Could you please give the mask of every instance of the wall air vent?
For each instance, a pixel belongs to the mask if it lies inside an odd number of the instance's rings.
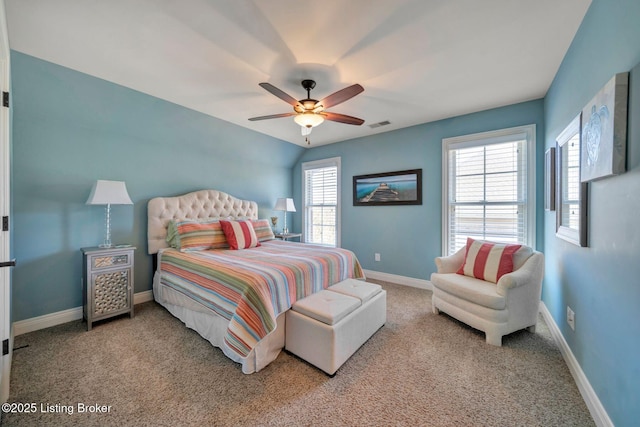
[[[377,123],[371,124],[368,126],[373,129],[383,126],[385,126],[391,124],[391,122],[387,120],[383,121]]]

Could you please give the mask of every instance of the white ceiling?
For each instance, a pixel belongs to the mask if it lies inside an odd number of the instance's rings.
[[[311,132],[312,147],[538,98],[544,96],[592,0],[252,0],[5,0],[10,48],[79,71],[173,102],[221,119],[305,147],[306,143],[292,117],[250,122],[249,117],[289,112],[293,108],[257,85],[261,82],[271,83],[297,99],[307,97],[299,81],[313,78],[318,84],[311,94],[316,100],[355,83],[363,85],[365,92],[328,110],[365,119],[361,127],[326,121]],[[372,130],[368,125],[387,120],[392,124]]]

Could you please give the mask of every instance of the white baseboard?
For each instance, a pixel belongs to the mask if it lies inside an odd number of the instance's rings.
[[[548,327],[554,340],[558,346],[565,361],[588,408],[597,426],[602,427],[612,427],[614,426],[606,411],[589,382],[556,323],[545,304],[541,301],[540,306],[540,312]]]
[[[80,320],[83,318],[83,307],[77,307],[20,321],[13,322],[14,336],[16,336],[54,326],[69,322]],[[147,291],[139,292],[134,294],[134,305],[153,300],[153,293],[151,289]]]
[[[79,320],[83,318],[83,307],[76,307],[74,308],[19,321],[13,323],[14,329],[14,335],[16,336],[65,323]]]
[[[140,304],[145,302],[152,301],[153,299],[153,291],[151,290],[146,290],[148,291],[138,292],[134,294],[134,305]]]
[[[366,277],[371,279],[389,282],[407,286],[409,286],[429,290],[433,289],[431,282],[427,280],[414,278],[398,275],[370,270],[364,270]]]

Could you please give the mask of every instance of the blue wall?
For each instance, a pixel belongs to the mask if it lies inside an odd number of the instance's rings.
[[[355,252],[364,268],[381,272],[427,280],[435,269],[434,258],[442,254],[442,187],[442,139],[450,137],[531,124],[536,124],[538,170],[542,168],[544,151],[543,100],[537,100],[504,107],[351,140],[339,143],[316,147],[305,152],[293,171],[293,190],[296,206],[302,206],[302,189],[301,162],[341,156],[341,183],[342,189],[341,208],[342,246]],[[423,204],[415,206],[352,206],[352,177],[356,175],[419,168],[423,169]],[[302,222],[301,211],[294,218],[294,229],[300,230]],[[542,172],[537,175],[538,198],[541,202]],[[542,221],[539,215],[538,236],[538,242],[542,237]],[[376,252],[381,254],[381,262],[375,262],[373,256]]]
[[[151,257],[147,255],[146,234],[146,204],[151,197],[173,195],[208,188],[216,188],[241,198],[258,201],[261,217],[271,216],[275,198],[289,195],[292,189],[291,168],[304,149],[112,83],[13,51],[11,57],[13,116],[13,133],[12,138],[13,252],[19,263],[13,272],[13,320],[17,321],[82,306],[81,282],[82,266],[79,248],[101,244],[104,231],[104,207],[84,205],[95,179],[125,180],[134,206],[112,206],[112,240],[116,243],[130,243],[136,245],[135,291],[151,290]]]
[[[546,280],[543,290],[543,299],[615,426],[637,425],[640,415],[640,230],[637,220],[640,209],[640,66],[636,66],[640,61],[640,0],[594,0],[567,54],[545,99],[546,147],[554,146],[556,137],[615,73],[631,70],[626,173],[589,184],[589,247],[581,248],[567,243],[555,237],[555,213],[545,213]],[[576,314],[576,331],[571,331],[566,322],[566,305],[572,306]]]

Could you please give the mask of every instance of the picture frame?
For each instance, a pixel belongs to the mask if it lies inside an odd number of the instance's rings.
[[[422,169],[413,169],[408,170],[353,176],[353,206],[380,206],[403,205],[422,205]]]
[[[556,236],[571,243],[583,247],[587,247],[588,183],[580,181],[580,175],[581,127],[581,114],[578,114],[561,133],[556,139]]]
[[[629,80],[629,72],[617,73],[611,80],[609,80],[587,105],[582,109],[581,152],[581,182],[588,182],[623,173],[626,169],[627,119]]]
[[[550,147],[545,151],[544,176],[544,205],[545,211],[555,211],[555,196],[556,174],[556,168],[555,164],[556,156],[556,151],[555,147]]]

